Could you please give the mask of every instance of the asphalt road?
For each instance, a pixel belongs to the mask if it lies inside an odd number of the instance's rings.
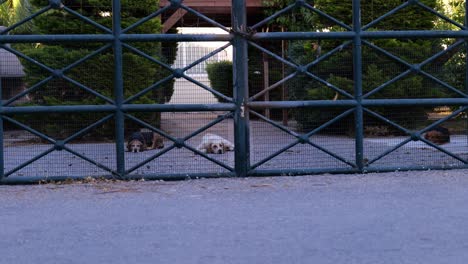
[[[24,186],[0,186],[0,263],[113,263],[314,263],[347,264],[386,263],[463,264],[468,262],[468,170],[450,171],[404,172],[360,175],[344,175],[235,179],[207,179],[178,182],[97,182]]]

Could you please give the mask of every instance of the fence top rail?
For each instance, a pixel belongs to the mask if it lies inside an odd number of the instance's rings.
[[[411,39],[424,38],[468,38],[468,31],[464,30],[454,31],[435,31],[411,30],[409,31],[366,31],[359,33],[351,31],[343,32],[278,32],[245,34],[245,38],[255,40],[290,40],[313,39],[352,39],[358,36],[365,39],[374,39],[397,38]],[[165,41],[170,42],[200,42],[223,41],[232,41],[236,32],[229,34],[123,34],[118,37],[121,41],[130,42],[147,42],[154,41],[161,42]],[[108,34],[80,34],[76,35],[0,35],[0,43],[32,43],[41,42],[45,43],[62,42],[75,42],[79,41],[96,42],[111,42],[115,40],[115,36]]]

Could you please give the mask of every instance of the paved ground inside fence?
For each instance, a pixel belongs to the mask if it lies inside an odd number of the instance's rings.
[[[296,138],[266,123],[254,119],[251,123],[250,143],[251,147],[251,164],[258,169],[297,169],[314,168],[325,169],[338,168],[345,169],[350,168],[355,161],[355,147],[354,138],[346,136],[316,135],[310,138],[317,147],[306,144],[299,144],[285,151],[268,162],[262,163],[265,159],[274,155],[277,151],[294,142]],[[421,142],[410,142],[380,159],[379,156],[405,140],[408,137],[370,137],[364,139],[365,160],[370,162],[372,166],[396,167],[419,166],[436,166],[455,167],[464,164],[449,154],[453,154],[464,160],[468,159],[468,137],[464,135],[451,135],[451,142],[440,147],[449,153],[442,152]],[[85,143],[75,142],[68,145],[72,150],[99,164],[94,165],[66,151],[54,151],[12,174],[10,177],[31,176],[41,175],[46,176],[78,176],[82,175],[97,176],[110,174],[107,170],[116,170],[115,143]],[[212,172],[217,173],[227,172],[234,167],[234,152],[229,152],[223,155],[211,155],[209,156],[225,166],[219,165],[196,154],[189,150],[176,148],[147,163],[144,161],[156,155],[162,150],[152,150],[139,153],[125,153],[126,169],[137,175],[177,173],[179,174]],[[5,136],[5,167],[7,172],[45,152],[53,146],[45,144],[16,144],[29,138],[22,132],[17,135],[13,132]],[[182,138],[212,121],[221,113],[163,113],[162,128],[173,137]],[[198,146],[204,133],[208,132],[220,135],[232,141],[234,137],[232,120],[227,120],[187,140],[188,144],[194,148]],[[173,141],[165,140],[166,147],[173,145]]]
[[[465,264],[468,260],[468,170],[406,172],[359,175],[338,175],[237,179],[208,179],[177,182],[91,182],[78,184],[19,186],[0,186],[0,263],[10,264],[49,263],[123,263],[176,263],[180,264],[207,263],[213,264],[242,263],[274,264],[293,263],[348,264],[352,263],[405,264]]]

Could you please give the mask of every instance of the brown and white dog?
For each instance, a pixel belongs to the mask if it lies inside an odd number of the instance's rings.
[[[200,151],[204,153],[217,154],[223,154],[227,151],[233,151],[234,149],[234,144],[231,142],[217,135],[209,133],[208,133],[203,136],[201,143],[197,148]]]
[[[127,151],[135,153],[144,151],[145,150],[150,149],[154,149],[158,148],[159,149],[164,147],[163,138],[156,133],[152,132],[133,132],[128,140],[127,147]]]
[[[450,134],[448,129],[444,127],[438,126],[426,132],[424,136],[425,139],[439,145],[443,144],[451,142],[450,141]]]

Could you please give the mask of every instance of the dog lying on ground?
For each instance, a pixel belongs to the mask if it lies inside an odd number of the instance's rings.
[[[234,144],[227,140],[217,135],[209,133],[208,133],[203,136],[201,143],[197,148],[200,151],[204,153],[217,154],[223,154],[227,151],[233,151],[234,149]]]
[[[443,144],[451,142],[450,141],[450,134],[448,129],[444,127],[440,126],[438,126],[426,132],[424,136],[425,139],[439,145]]]
[[[133,132],[128,140],[127,147],[127,151],[136,153],[139,152],[150,149],[154,149],[158,148],[159,149],[164,147],[163,138],[156,133],[152,132]]]

